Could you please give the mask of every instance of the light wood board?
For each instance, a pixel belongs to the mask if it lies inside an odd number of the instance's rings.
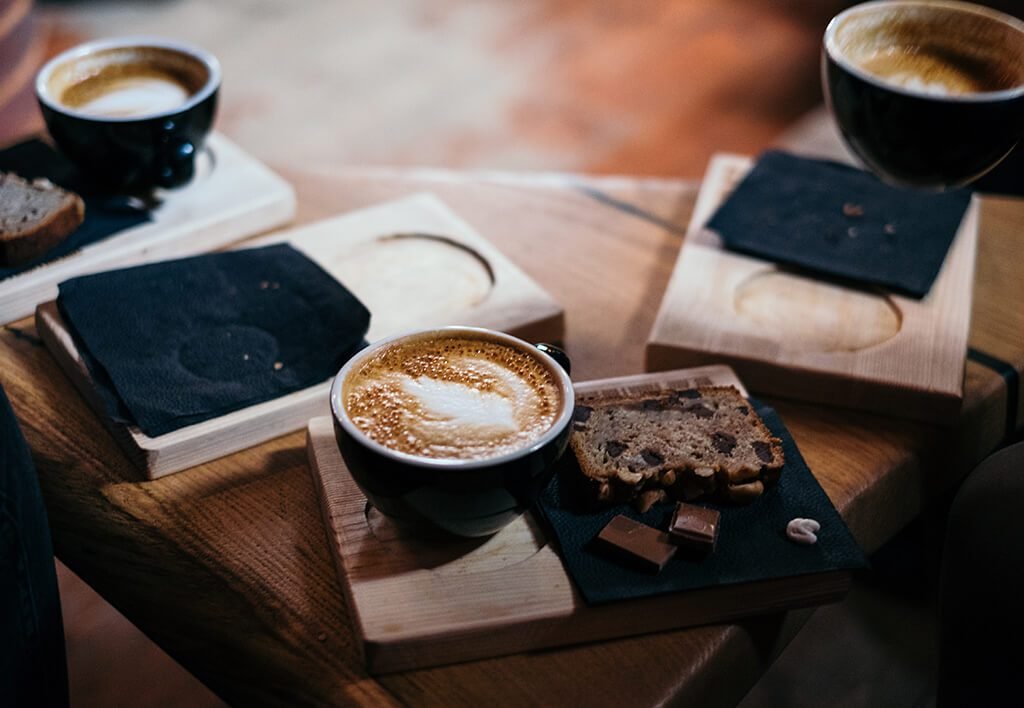
[[[583,602],[553,548],[546,541],[542,529],[529,513],[487,539],[424,538],[422,529],[405,529],[370,507],[348,473],[337,447],[330,417],[319,417],[308,423],[307,445],[311,471],[327,530],[328,538],[369,672],[384,673],[700,624],[708,624],[781,609],[821,604],[839,599],[849,587],[850,573],[843,571],[671,594],[592,607]],[[576,386],[577,394],[734,384],[743,389],[728,366],[707,367],[587,382]]]
[[[152,220],[88,245],[65,257],[0,281],[0,323],[7,323],[31,315],[37,305],[57,297],[57,284],[72,277],[129,265],[206,252],[286,224],[294,217],[296,205],[294,191],[288,183],[220,134],[212,134],[197,161],[196,176],[188,185],[176,190],[159,192],[161,203],[151,213]]]
[[[755,392],[873,411],[922,421],[952,423],[960,411],[971,308],[979,216],[977,197],[969,206],[941,270],[928,295],[920,301],[872,288],[847,287],[780,270],[774,263],[725,250],[718,235],[703,226],[751,167],[751,159],[723,154],[712,159],[684,242],[646,347],[646,369],[657,370],[715,362],[728,362]]]
[[[352,291],[371,310],[370,341],[413,329],[452,324],[476,325],[510,332],[527,339],[560,341],[563,330],[563,311],[551,297],[496,249],[433,196],[417,195],[245,243],[251,247],[287,241],[308,255]],[[135,427],[110,420],[76,345],[53,301],[37,308],[37,331],[57,361],[143,475],[151,479],[185,469],[305,427],[310,418],[327,413],[330,381],[156,437],[149,437]]]

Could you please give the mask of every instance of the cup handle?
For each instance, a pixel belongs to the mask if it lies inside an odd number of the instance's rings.
[[[182,186],[192,179],[195,172],[194,163],[196,148],[193,142],[188,138],[178,133],[179,125],[175,120],[167,120],[161,126],[162,133],[160,138],[161,148],[155,169],[155,183],[159,186],[165,188],[172,188]]]
[[[534,346],[552,358],[564,369],[567,374],[571,374],[571,361],[567,354],[559,347],[546,343],[538,343]]]

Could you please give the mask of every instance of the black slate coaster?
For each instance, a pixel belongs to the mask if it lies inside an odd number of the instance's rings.
[[[304,255],[286,244],[257,248],[205,255],[75,278],[61,284],[57,304],[82,353],[113,419],[137,424],[144,434],[153,437],[327,381],[363,343],[371,315],[346,288]]]
[[[41,140],[29,140],[0,151],[0,171],[16,173],[27,180],[43,177],[64,188],[78,192],[83,198],[86,208],[84,222],[62,242],[32,261],[13,267],[0,267],[0,281],[6,279],[69,255],[88,245],[151,220],[147,211],[124,207],[123,203],[102,195],[92,194],[68,161]]]
[[[938,274],[971,198],[967,190],[938,193],[904,190],[886,184],[867,172],[834,162],[803,158],[781,152],[765,152],[708,223],[728,248],[833,277],[882,286],[919,298],[926,295]]]
[[[675,503],[660,503],[642,515],[626,504],[593,513],[579,512],[561,497],[558,474],[542,495],[537,506],[554,532],[563,564],[587,603],[592,605],[681,591],[779,578],[866,567],[866,560],[850,532],[806,465],[792,438],[775,411],[751,398],[751,403],[774,435],[783,440],[786,461],[779,482],[748,506],[700,504],[720,510],[721,516],[717,551],[704,558],[679,553],[656,575],[624,565],[593,547],[592,540],[613,517],[619,513],[662,530],[666,529]],[[785,527],[794,517],[813,518],[821,523],[817,545],[801,546],[786,539]],[[571,451],[566,453],[566,464],[576,464]]]

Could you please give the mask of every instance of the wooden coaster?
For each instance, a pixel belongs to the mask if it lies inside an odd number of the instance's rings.
[[[979,208],[976,197],[966,213],[943,266],[929,294],[921,300],[891,294],[874,287],[857,289],[782,270],[773,263],[725,250],[718,235],[703,226],[753,164],[747,157],[720,155],[713,158],[695,206],[688,233],[646,347],[646,369],[657,370],[719,362],[730,363],[753,391],[855,408],[926,421],[948,423],[956,420],[960,409],[971,308]]]
[[[72,277],[125,266],[206,252],[288,223],[295,215],[295,196],[291,186],[261,163],[219,134],[212,134],[197,161],[195,179],[182,189],[163,193],[163,203],[152,211],[152,220],[87,246],[63,258],[0,281],[0,325],[31,315],[37,305],[57,297],[57,284]]]
[[[725,621],[753,614],[837,601],[847,592],[852,574],[842,571],[679,593],[593,607],[584,604],[537,522],[528,514],[487,539],[461,539],[424,533],[421,527],[403,527],[370,508],[346,469],[337,447],[330,418],[320,417],[309,422],[307,440],[310,468],[328,534],[328,538],[369,672],[385,673],[508,654],[554,646],[626,636],[679,627]],[[737,384],[734,372],[722,365],[590,382],[576,385],[579,394]]]
[[[563,330],[563,311],[551,297],[496,249],[433,196],[418,195],[247,242],[245,248],[287,241],[324,267],[367,305],[373,315],[368,336],[371,341],[408,330],[451,324],[473,325],[511,332],[526,339],[560,341]],[[310,418],[327,413],[330,381],[153,438],[130,426],[110,420],[75,343],[53,301],[39,306],[36,316],[37,329],[46,346],[134,464],[150,479],[185,469],[305,427]]]

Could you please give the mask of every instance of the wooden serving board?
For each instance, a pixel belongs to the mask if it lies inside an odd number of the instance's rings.
[[[434,196],[417,195],[247,242],[245,248],[286,241],[307,254],[363,301],[371,311],[371,323],[367,338],[371,341],[408,330],[453,324],[473,325],[506,331],[526,339],[560,341],[564,329],[563,310],[546,292]],[[46,346],[134,464],[150,479],[191,467],[305,427],[310,418],[327,413],[330,381],[153,438],[136,428],[109,419],[83,359],[54,302],[40,305],[36,313],[37,329]]]
[[[213,133],[197,160],[196,177],[182,189],[161,192],[162,203],[151,212],[152,220],[84,247],[68,256],[0,281],[0,325],[31,315],[37,305],[57,297],[57,284],[72,277],[139,263],[184,256],[214,250],[244,238],[284,225],[294,217],[296,206],[294,191],[288,183],[222,135]]]
[[[950,423],[957,419],[962,398],[979,221],[977,197],[971,202],[932,290],[920,301],[878,289],[847,287],[784,271],[771,262],[725,250],[718,235],[703,226],[753,164],[749,158],[721,154],[713,158],[695,206],[687,234],[646,347],[646,369],[658,370],[723,361],[731,364],[753,391],[872,411],[931,422]]]
[[[528,513],[488,539],[456,539],[449,536],[426,537],[422,529],[403,528],[370,507],[350,476],[335,443],[332,419],[323,416],[309,421],[307,440],[310,468],[328,535],[328,540],[369,672],[386,673],[544,648],[730,620],[748,615],[836,601],[846,593],[852,576],[844,571],[679,593],[590,607],[580,598],[554,549],[548,544],[538,522]],[[710,385],[740,385],[733,371],[724,365],[595,381],[575,385],[578,395]]]

